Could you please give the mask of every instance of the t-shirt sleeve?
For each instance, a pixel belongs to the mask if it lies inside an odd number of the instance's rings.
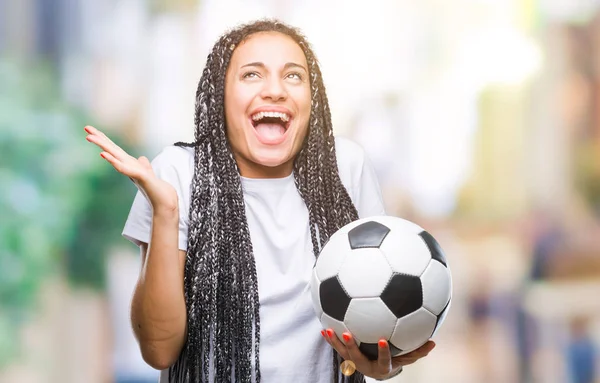
[[[375,171],[364,149],[358,144],[351,140],[344,137],[336,137],[336,144],[338,164],[341,180],[347,189],[358,212],[359,218],[363,218],[380,215],[385,215],[384,205],[381,191]]]
[[[167,147],[155,157],[151,164],[157,177],[164,180],[173,186],[178,194],[179,208],[179,231],[178,246],[180,250],[187,251],[188,227],[189,221],[187,204],[189,200],[189,181],[184,173],[187,169],[187,164],[185,160],[181,158],[183,149],[175,147]],[[123,236],[138,246],[142,243],[149,243],[150,241],[152,222],[152,209],[150,204],[144,195],[139,190],[135,196],[127,219],[122,232]]]
[[[381,191],[375,170],[365,152],[361,152],[362,164],[359,174],[355,190],[355,205],[358,211],[359,218],[364,218],[373,216],[386,215]]]

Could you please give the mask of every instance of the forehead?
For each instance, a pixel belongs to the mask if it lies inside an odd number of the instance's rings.
[[[284,34],[277,32],[259,32],[250,36],[237,47],[234,52],[231,59],[231,66],[235,67],[254,62],[260,62],[268,66],[278,66],[290,62],[300,64],[306,67],[306,58],[300,46],[290,37]]]

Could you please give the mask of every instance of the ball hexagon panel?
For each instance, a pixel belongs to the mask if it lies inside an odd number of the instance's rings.
[[[419,235],[423,240],[426,244],[429,249],[432,258],[436,260],[445,266],[447,266],[447,261],[444,253],[439,244],[431,234],[426,231],[422,231]]]
[[[436,260],[432,260],[421,277],[421,280],[423,288],[423,306],[428,310],[435,315],[439,315],[446,306],[451,296],[451,277],[449,271],[449,269]]]
[[[389,342],[398,348],[404,350],[403,353],[407,353],[419,347],[429,339],[436,325],[437,317],[424,308],[420,308],[420,309],[400,319],[399,317]]]
[[[378,356],[378,343],[361,343],[359,347],[361,351],[368,359],[373,360],[377,360]],[[402,355],[403,351],[395,347],[395,346],[388,342],[388,343],[392,357]]]
[[[407,220],[392,216],[378,216],[374,217],[371,217],[371,219],[381,223],[389,228],[393,231],[404,232],[412,234],[417,235],[423,231],[423,228],[416,224]]]
[[[392,232],[392,234],[388,235],[382,244],[379,249],[386,257],[393,271],[399,273],[417,276],[421,275],[427,266],[431,259],[431,255],[427,246],[419,236],[404,232]]]
[[[348,233],[348,240],[352,249],[369,248],[378,248],[390,231],[389,228],[376,221],[367,221],[351,229]]]
[[[353,221],[338,229],[335,234],[339,234],[344,236],[347,240],[347,235],[349,231],[363,223],[370,221],[374,217],[370,217],[368,218],[363,218]]]
[[[392,271],[386,259],[378,249],[374,248],[362,248],[353,250],[345,259],[339,270],[338,277],[343,287],[351,298],[359,298],[378,297],[388,283],[392,275]]]
[[[337,320],[324,313],[320,318],[322,325],[325,330],[332,329],[336,334],[339,339],[343,342],[343,332],[350,332],[343,322]],[[360,345],[360,342],[357,341],[357,344]]]
[[[421,281],[419,277],[400,274],[394,274],[380,296],[381,299],[392,313],[399,319],[421,308],[423,304],[423,297]]]
[[[344,290],[337,277],[332,277],[321,282],[319,289],[319,296],[323,312],[340,321],[344,321],[344,317],[350,303],[351,299]]]
[[[347,235],[338,233],[336,233],[330,237],[327,243],[323,248],[317,259],[315,266],[319,280],[323,281],[337,275],[341,265],[348,254],[352,251],[348,242]]]
[[[319,293],[320,287],[320,281],[317,276],[316,269],[313,269],[311,278],[310,282],[311,296],[314,310],[316,315],[320,318],[323,313],[322,307],[321,306]]]
[[[396,324],[396,318],[393,314],[379,298],[359,298],[352,299],[345,315],[344,322],[352,335],[360,342],[376,343],[381,339],[388,339],[392,333]]]
[[[451,304],[451,299],[446,306],[442,311],[437,317],[435,328],[431,336],[433,338],[445,320],[447,314],[449,310],[449,308]]]

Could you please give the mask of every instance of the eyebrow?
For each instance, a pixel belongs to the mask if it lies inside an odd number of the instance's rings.
[[[308,73],[307,69],[303,66],[299,64],[293,62],[289,62],[284,65],[284,69],[294,68],[300,68],[304,70],[304,71]],[[253,66],[256,67],[266,68],[265,64],[261,62],[252,62],[242,66],[241,68]]]

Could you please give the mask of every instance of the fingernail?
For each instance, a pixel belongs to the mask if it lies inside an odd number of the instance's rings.
[[[325,330],[321,330],[321,334],[323,337],[327,337],[326,336]]]
[[[344,340],[347,342],[349,342],[351,339],[351,335],[347,333],[343,333],[342,335]]]
[[[327,332],[327,336],[330,338],[332,338],[334,334],[333,330],[329,329],[327,329],[326,332]]]
[[[387,347],[387,341],[382,339],[381,341],[380,339],[378,343],[379,347],[383,348]]]
[[[103,154],[105,153],[100,153],[100,156],[105,159],[106,159],[105,155]]]

